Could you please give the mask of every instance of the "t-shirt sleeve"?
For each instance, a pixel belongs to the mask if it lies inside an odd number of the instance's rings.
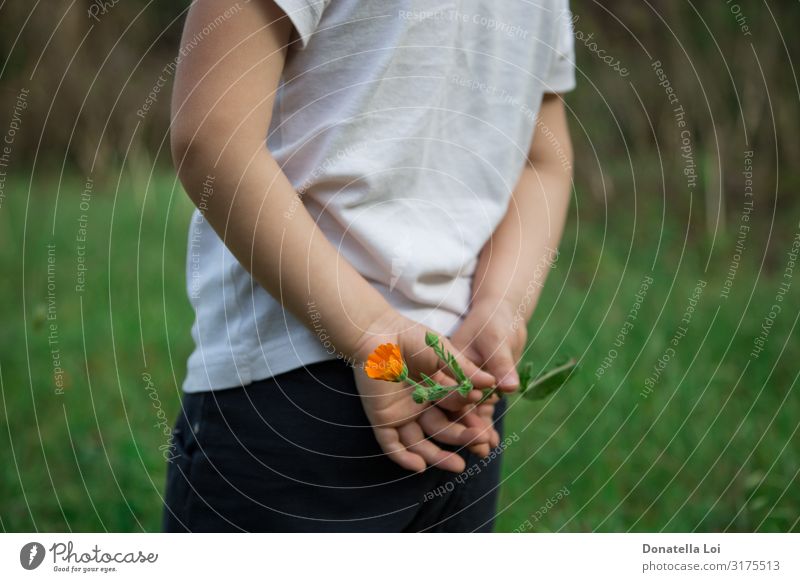
[[[273,0],[277,6],[286,13],[298,35],[303,49],[306,47],[311,37],[318,28],[323,12],[330,2],[330,0]]]
[[[575,61],[573,19],[567,0],[559,2],[559,6],[555,11],[555,34],[552,46],[552,52],[551,63],[545,83],[545,91],[551,93],[560,93],[569,91],[575,88],[576,84],[575,75]]]

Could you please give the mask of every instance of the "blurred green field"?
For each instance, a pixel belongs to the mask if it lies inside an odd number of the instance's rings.
[[[664,212],[658,195],[644,203],[628,197],[604,204],[577,194],[558,260],[531,325],[531,359],[539,366],[561,353],[579,356],[583,365],[577,377],[547,402],[513,404],[507,419],[507,433],[520,436],[505,452],[498,531],[800,531],[800,440],[797,433],[800,411],[797,382],[800,342],[796,341],[800,279],[788,288],[759,357],[749,356],[784,279],[787,255],[798,228],[797,212],[778,212],[774,224],[766,207],[751,231],[728,299],[720,297],[734,250],[737,218],[713,241],[689,206]],[[167,440],[159,426],[159,414],[172,421],[178,409],[180,384],[191,343],[189,332],[192,314],[183,289],[186,231],[191,206],[166,170],[152,178],[121,173],[119,183],[95,184],[88,209],[80,206],[83,179],[39,171],[53,181],[9,179],[0,219],[0,262],[6,275],[1,298],[7,314],[0,329],[0,464],[0,528],[5,531],[158,531],[165,466],[161,448]],[[698,280],[707,282],[690,321],[650,394],[642,395],[647,380],[675,337]],[[614,344],[646,275],[654,279],[621,346]],[[86,280],[83,292],[76,291],[79,228],[86,232]],[[58,393],[53,374],[54,349],[64,371],[63,395]],[[595,373],[613,348],[617,354],[598,381]],[[54,260],[48,283],[48,255]]]

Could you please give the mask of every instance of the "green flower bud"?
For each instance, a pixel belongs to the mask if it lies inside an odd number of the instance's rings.
[[[426,331],[425,340],[427,346],[433,348],[437,347],[439,343],[439,337],[434,333],[430,331]]]

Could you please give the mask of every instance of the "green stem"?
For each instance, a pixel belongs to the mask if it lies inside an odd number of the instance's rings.
[[[493,395],[497,393],[499,389],[495,387],[496,388],[487,388],[482,391],[483,395],[480,400],[476,404],[477,407],[487,401]]]
[[[469,391],[472,387],[471,382],[468,385],[460,384],[453,386],[444,386],[437,383],[432,386],[425,386],[420,384],[409,378],[405,378],[404,381],[414,388],[412,395],[415,402],[420,403],[435,401],[444,398],[452,392],[457,391],[462,394]]]

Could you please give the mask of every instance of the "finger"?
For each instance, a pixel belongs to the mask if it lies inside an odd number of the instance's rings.
[[[491,447],[497,447],[500,442],[500,436],[498,431],[494,427],[491,423],[491,417],[488,418],[489,427],[487,432],[488,434],[488,442]]]
[[[491,426],[492,421],[491,417],[484,419],[479,415],[475,406],[470,403],[458,409],[445,411],[451,423],[452,421],[463,425],[467,428],[474,429],[478,432],[472,438],[472,442],[489,442],[490,438],[486,429]]]
[[[474,390],[470,391],[466,398],[467,401],[472,404],[476,404],[482,401],[487,402],[493,403],[499,400],[499,396],[496,392],[492,392],[488,399],[484,400],[484,391],[489,389],[483,389],[479,390]]]
[[[484,442],[489,442],[493,428],[491,418],[486,418],[480,415],[473,410],[461,416],[459,420],[460,422],[469,428],[473,428],[478,430],[482,438],[480,439]]]
[[[437,401],[436,400],[436,405],[443,409],[454,412],[458,412],[459,411],[472,402],[477,402],[471,398],[466,398],[456,391],[452,391],[446,396]],[[473,390],[470,395],[474,392]]]
[[[476,395],[482,398],[483,394],[481,391],[471,391],[467,399],[454,392],[439,400],[434,404],[438,407],[449,412],[452,420],[459,420],[460,415],[476,409],[476,405],[480,400]],[[500,398],[494,395],[485,403],[494,403]]]
[[[519,388],[519,378],[516,367],[516,363],[513,356],[512,351],[507,341],[503,341],[494,352],[489,355],[484,365],[487,370],[498,380],[497,385],[503,392],[512,392]]]
[[[483,404],[489,405],[493,405],[497,403],[500,399],[500,395],[496,392],[493,392],[487,399],[483,401],[479,407],[485,405]],[[483,397],[483,392],[481,392],[481,397]]]
[[[493,418],[495,410],[495,404],[500,398],[491,398],[484,403],[474,408],[475,412],[480,416],[487,419],[490,424],[493,423]]]
[[[374,433],[379,445],[388,458],[405,469],[415,472],[423,472],[426,468],[426,462],[421,456],[407,450],[400,441],[398,429],[394,428],[374,428]]]
[[[455,356],[456,360],[465,374],[472,382],[476,388],[487,388],[495,386],[496,380],[492,374],[480,368],[470,359],[450,344],[445,347]]]
[[[474,343],[470,343],[465,346],[459,343],[457,343],[454,339],[450,339],[456,349],[465,357],[470,360],[474,363],[481,364],[481,357],[477,349],[475,348]]]
[[[472,444],[469,448],[471,452],[481,458],[488,456],[490,452],[492,444],[493,430],[491,426],[491,421],[481,416],[474,410],[465,415],[463,420],[464,424],[471,428],[479,431],[480,436],[480,440]]]
[[[469,444],[479,437],[479,430],[467,427],[463,424],[452,421],[446,416],[444,412],[436,407],[432,407],[424,412],[418,419],[419,423],[426,435],[442,443],[457,446],[464,446]]]
[[[457,383],[454,378],[449,375],[443,370],[439,370],[431,376],[432,380],[443,386],[455,386]]]
[[[494,427],[494,412],[495,408],[493,399],[489,399],[483,404],[472,409],[484,423],[488,429],[489,439],[488,437],[489,443],[493,448],[500,444],[500,434]]]
[[[491,446],[494,447],[498,446],[500,442],[500,436],[498,431],[494,427],[494,417],[495,407],[494,403],[485,403],[476,408],[476,412],[487,424],[490,428],[490,437],[489,441]]]
[[[469,446],[469,450],[474,454],[480,458],[484,458],[488,456],[491,450],[490,444],[486,443],[481,443],[479,444],[474,444]]]
[[[397,428],[401,442],[408,451],[415,453],[425,461],[430,466],[434,466],[440,469],[457,473],[462,472],[466,466],[465,461],[457,454],[443,450],[431,441],[426,439],[421,426],[416,422],[412,422]]]

